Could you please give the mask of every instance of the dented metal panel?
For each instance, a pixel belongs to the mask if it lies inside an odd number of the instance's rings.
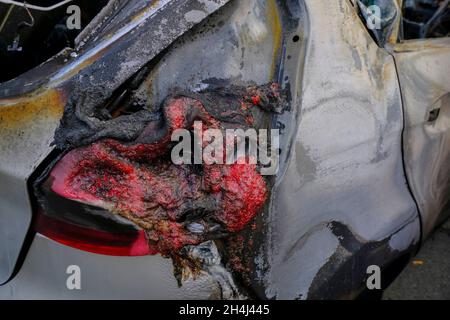
[[[408,190],[402,165],[401,140],[403,118],[400,92],[393,58],[373,41],[350,1],[306,0],[302,18],[306,31],[304,40],[306,51],[302,81],[291,83],[294,98],[291,109],[298,114],[299,119],[286,172],[278,177],[271,204],[269,242],[267,257],[268,272],[264,277],[267,298],[291,299],[302,298],[351,298],[359,294],[364,287],[364,271],[368,264],[375,263],[384,266],[417,243],[420,236],[418,214],[412,197]],[[377,255],[374,247],[380,247],[382,254]],[[341,275],[331,281],[336,273]]]

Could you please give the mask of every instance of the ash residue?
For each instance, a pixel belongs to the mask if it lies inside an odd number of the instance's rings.
[[[149,122],[159,122],[161,118],[160,113],[151,112],[144,109],[129,115],[122,115],[114,119],[105,107],[104,101],[109,98],[103,90],[95,89],[88,89],[76,93],[71,96],[65,108],[64,114],[59,126],[55,133],[54,142],[59,149],[70,149],[91,143],[104,138],[111,138],[123,141],[130,141],[135,140]]]
[[[165,102],[181,96],[190,97],[200,101],[211,116],[223,122],[240,126],[244,128],[249,126],[246,120],[253,111],[241,109],[242,102],[252,103],[264,110],[270,112],[281,113],[286,107],[286,95],[284,91],[274,87],[277,84],[268,84],[260,86],[230,86],[223,88],[208,89],[197,93],[178,91],[167,97],[162,106],[153,110],[143,108],[130,114],[125,114],[114,117],[108,109],[106,104],[112,95],[106,88],[90,88],[86,86],[82,89],[76,90],[70,97],[59,126],[55,133],[54,142],[59,149],[65,150],[89,144],[95,141],[106,138],[116,139],[125,142],[136,140],[145,127],[151,123],[155,131],[153,142],[163,137],[166,126],[162,115]],[[133,101],[127,104],[132,105]]]

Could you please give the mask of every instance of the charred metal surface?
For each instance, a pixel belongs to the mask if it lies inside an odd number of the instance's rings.
[[[103,28],[92,30],[89,36],[85,35],[84,41],[80,41],[78,47],[71,51],[70,58],[56,67],[48,69],[46,74],[41,74],[41,79],[45,78],[46,82],[28,82],[24,88],[22,76],[0,85],[0,93],[3,98],[12,97],[32,92],[41,86],[48,87],[62,86],[67,87],[76,83],[81,91],[95,87],[102,88],[103,96],[107,97],[125,81],[139,70],[149,61],[184,33],[200,22],[209,15],[226,4],[230,0],[165,0],[149,2],[144,0],[134,0],[125,2],[119,1],[104,13],[105,23]],[[127,10],[121,10],[125,5]],[[109,67],[104,67],[106,62]]]
[[[43,63],[47,60],[66,48],[73,48],[75,38],[80,31],[78,28],[69,28],[67,23],[69,16],[66,11],[70,3],[46,12],[30,9],[29,6],[23,7],[16,4],[6,4],[0,1],[0,69],[3,71],[0,75],[0,82],[4,82],[19,76],[25,72]],[[83,14],[80,17],[80,27],[87,25],[109,0],[89,1],[91,0],[73,0],[70,4],[78,6]]]
[[[413,227],[399,237],[404,241],[391,242],[389,246],[400,251],[406,251],[419,240],[420,236],[415,203],[407,187],[402,165],[401,142],[403,116],[400,92],[393,58],[372,39],[358,15],[358,9],[348,1],[328,1],[306,0],[303,21],[307,21],[306,50],[302,81],[291,85],[293,99],[291,108],[299,113],[299,128],[292,128],[293,136],[286,170],[278,176],[272,194],[269,220],[271,229],[268,233],[268,270],[264,278],[266,287],[265,293],[268,298],[289,299],[318,297],[322,288],[336,285],[326,280],[332,277],[332,271],[321,270],[340,249],[341,240],[329,229],[325,227],[331,220],[344,225],[366,243],[376,242],[386,238],[412,221]],[[334,298],[344,297],[349,291],[337,285],[332,294]],[[355,286],[361,286],[360,282],[355,279]]]
[[[87,168],[98,178],[102,172],[117,174],[118,170],[96,170],[95,158],[88,151],[104,154],[103,163],[125,165],[153,177],[164,173],[173,182],[192,175],[194,183],[204,172],[189,167],[178,172],[147,157],[138,160],[133,149],[139,144],[155,145],[171,130],[163,111],[175,101],[207,107],[209,94],[216,99],[218,85],[226,87],[277,82],[288,89],[289,106],[283,114],[262,117],[252,113],[257,126],[281,129],[280,169],[278,175],[263,182],[267,195],[262,208],[239,230],[217,220],[219,232],[202,237],[201,232],[211,229],[204,217],[213,216],[217,219],[217,204],[200,201],[199,216],[188,210],[162,211],[163,224],[183,225],[183,232],[167,239],[178,240],[168,244],[158,238],[167,235],[165,226],[142,224],[154,238],[152,244],[157,252],[172,252],[176,247],[175,272],[184,285],[178,289],[172,270],[172,262],[159,255],[121,259],[90,254],[60,245],[40,236],[36,237],[26,262],[18,276],[0,289],[0,297],[31,297],[29,286],[37,287],[47,297],[120,297],[118,292],[134,297],[169,298],[350,298],[361,294],[365,263],[375,263],[388,270],[413,251],[420,237],[418,213],[403,172],[401,140],[403,117],[399,86],[393,58],[373,40],[360,17],[357,0],[287,0],[205,1],[195,0],[184,6],[175,6],[182,1],[160,1],[147,8],[142,1],[120,1],[100,14],[105,23],[98,28],[90,27],[77,40],[78,46],[73,55],[59,61],[29,83],[22,79],[0,85],[3,105],[17,106],[25,112],[10,114],[14,121],[7,121],[12,136],[24,132],[27,138],[38,131],[31,130],[35,111],[58,105],[59,112],[44,117],[48,123],[42,129],[45,144],[36,144],[37,139],[28,139],[28,153],[10,143],[6,147],[9,163],[2,172],[11,172],[11,184],[17,181],[14,160],[17,154],[32,168],[50,151],[49,145],[70,91],[71,98],[56,138],[58,146],[67,150],[65,163],[78,162],[85,151]],[[81,294],[64,290],[65,277],[57,272],[74,259],[87,266],[84,273],[89,285]],[[50,88],[59,88],[58,103],[38,102],[39,108],[24,107],[12,97],[38,89],[46,94]],[[102,199],[106,211],[115,209],[112,196],[125,200],[126,196],[109,194],[110,187],[91,191],[92,200]],[[444,121],[446,97],[428,105],[441,110],[426,128],[438,131]],[[25,190],[15,191],[7,210],[28,213],[29,206],[16,207],[25,198]],[[403,52],[447,47],[446,43],[414,43],[403,44]],[[211,107],[206,113],[218,122],[236,125],[229,117],[222,118],[222,110]],[[133,219],[133,209],[126,204],[114,212]],[[200,16],[196,10],[209,14],[226,2],[224,6],[190,30]],[[178,183],[159,184],[170,190],[182,190]],[[387,42],[397,41],[399,28],[395,26]],[[207,199],[210,192],[190,193]],[[30,217],[25,215],[20,230],[24,230]],[[124,187],[139,187],[143,184],[138,180]],[[123,105],[121,98],[124,91],[130,104]],[[94,180],[81,179],[85,187]],[[156,154],[164,154],[162,150],[149,150]],[[250,167],[251,178],[258,171]],[[52,186],[54,180],[49,179],[46,186]],[[30,277],[39,278],[30,285]],[[4,192],[11,193],[6,183]],[[399,26],[398,15],[394,25]]]
[[[126,5],[133,6],[132,13],[137,12],[132,21],[120,28],[111,30],[112,36],[99,45],[97,44],[81,49],[85,57],[80,57],[81,60],[90,58],[101,52],[102,60],[94,62],[88,67],[80,71],[77,75],[77,85],[74,90],[80,93],[95,87],[102,94],[98,96],[98,103],[105,102],[121,84],[127,80],[164,49],[185,32],[200,22],[210,14],[224,5],[228,0],[214,1],[210,0],[170,1],[155,1],[153,6],[149,6],[146,1],[133,1]],[[114,50],[106,50],[115,39]],[[108,60],[109,68],[104,67],[104,60]],[[122,9],[122,14],[127,14],[129,20],[129,13]],[[66,68],[72,68],[69,64]],[[61,77],[57,73],[56,78]],[[65,72],[64,68],[60,71]]]
[[[372,265],[376,265],[380,267],[382,271],[382,289],[386,288],[402,269],[403,265],[394,265],[399,261],[407,263],[409,255],[416,251],[417,244],[411,243],[411,235],[420,233],[418,217],[414,218],[416,219],[409,222],[399,230],[383,239],[374,241],[369,241],[362,239],[350,229],[341,223],[334,221],[321,226],[330,230],[333,235],[338,239],[339,243],[335,252],[321,268],[314,278],[308,292],[308,299],[318,300],[337,299],[355,299],[361,296],[367,289],[366,285],[367,275],[367,268]],[[402,245],[394,243],[400,239],[406,239]]]
[[[124,141],[139,140],[136,142],[144,142],[149,143],[156,142],[176,128],[170,128],[170,118],[173,114],[166,114],[166,118],[162,117],[161,108],[142,109],[129,115],[124,115],[114,118],[101,102],[106,100],[101,90],[92,89],[81,93],[75,93],[70,97],[63,116],[60,127],[56,130],[55,141],[58,148],[62,150],[88,144],[103,138],[112,138]],[[248,87],[231,86],[227,88],[218,88],[214,90],[205,90],[198,93],[179,92],[166,99],[165,105],[177,99],[189,98],[198,100],[209,115],[217,120],[232,123],[244,129],[250,125],[247,120],[250,115],[250,110],[243,110],[240,104],[252,102],[252,97],[258,100],[256,105],[263,110],[281,113],[287,104],[272,85],[258,87],[254,86]],[[152,126],[154,131],[151,136],[142,137],[139,136],[147,126]],[[192,105],[193,115],[184,115],[190,119],[194,119],[197,111]],[[132,101],[127,104],[138,104],[138,101]]]
[[[92,35],[92,40],[78,51],[67,51],[49,62],[10,81],[0,84],[0,129],[2,137],[0,147],[2,159],[0,167],[3,182],[1,192],[2,199],[0,217],[2,221],[8,221],[15,215],[14,228],[6,222],[0,224],[2,241],[5,245],[0,248],[0,255],[3,262],[0,265],[0,283],[7,281],[12,273],[31,220],[31,206],[28,195],[27,180],[36,168],[52,150],[50,143],[62,114],[68,96],[75,92],[81,92],[87,89],[102,87],[101,94],[106,98],[127,79],[176,39],[210,14],[225,4],[228,0],[157,1],[152,7],[146,0],[127,1],[127,5],[134,7],[135,16],[127,15],[124,11],[120,15],[120,22],[115,29],[105,28],[101,36]],[[197,14],[193,20],[189,13],[194,10]],[[14,184],[13,188],[6,187]]]
[[[148,107],[160,105],[173,87],[178,87],[184,92],[198,91],[215,83],[242,84],[253,82],[259,85],[282,78],[278,72],[278,57],[286,52],[282,47],[283,38],[292,39],[298,20],[294,18],[283,21],[290,33],[283,34],[284,30],[280,20],[281,12],[280,7],[287,6],[295,12],[297,6],[295,2],[280,5],[273,1],[232,1],[221,9],[219,13],[212,15],[197,27],[175,42],[164,55],[163,59],[152,69],[148,78],[136,92],[137,97],[142,98],[142,105]],[[141,292],[148,297],[162,297],[195,298],[220,297],[220,291],[215,280],[211,281],[211,277],[198,276],[195,280],[187,279],[181,288],[174,287],[174,279],[170,274],[170,260],[164,259],[157,255],[142,258],[116,259],[108,257],[88,254],[66,247],[58,245],[44,238],[37,236],[29,254],[29,258],[18,276],[1,288],[19,294],[32,294],[31,290],[20,290],[26,283],[24,276],[29,272],[40,274],[40,266],[33,262],[42,254],[35,255],[36,252],[57,250],[61,260],[47,259],[46,274],[50,270],[59,270],[66,259],[70,256],[74,257],[82,264],[109,265],[108,272],[101,271],[97,268],[86,268],[87,272],[84,276],[91,285],[83,294],[94,296],[115,294],[120,291]],[[118,19],[123,29],[112,26],[102,27],[101,36],[86,37],[86,43],[80,38],[80,51],[70,57],[62,69],[56,68],[41,76],[51,80],[44,83],[44,87],[63,87],[65,92],[71,92],[78,82],[86,79],[76,75],[80,70],[91,67],[97,60],[97,68],[107,67],[113,69],[118,68],[131,58],[146,56],[138,49],[128,57],[121,59],[114,59],[118,51],[116,42],[120,44],[131,35],[143,38],[140,47],[144,49],[150,45],[157,48],[161,37],[151,40],[144,38],[141,32],[159,25],[153,22],[146,24],[146,28],[140,27],[144,20],[153,18],[151,14],[139,14],[133,17],[128,17],[122,13]],[[25,87],[12,83],[7,86],[2,86],[0,90],[9,97],[29,92],[38,86],[32,83]],[[178,24],[177,16],[167,15],[168,23],[163,25],[161,42],[167,41],[165,29]],[[197,1],[208,7],[207,13],[217,9],[217,1]],[[257,245],[245,252],[245,257],[249,260],[258,254]],[[262,239],[263,228],[252,231],[254,238]],[[169,11],[159,2],[153,7],[153,11]],[[48,287],[57,288],[59,283],[56,279],[59,274],[55,271],[55,283],[51,279]],[[140,280],[136,282],[130,270],[136,271]],[[77,292],[64,291],[67,297],[77,295]],[[96,290],[100,287],[112,289],[102,293]],[[118,87],[124,77],[119,77],[116,82]],[[287,115],[287,122],[296,122]],[[300,57],[294,56],[291,61],[296,61]],[[259,273],[258,268],[251,273]],[[99,98],[98,105],[103,105]],[[293,80],[296,73],[293,69]],[[113,274],[122,275],[116,278]],[[5,291],[0,290],[3,297]]]
[[[274,1],[251,1],[232,1],[218,13],[214,14],[177,41],[151,71],[148,78],[135,93],[136,97],[140,104],[151,110],[152,106],[161,104],[165,98],[175,86],[184,91],[200,91],[206,87],[215,87],[222,84],[244,84],[250,82],[262,84],[275,79],[287,87],[297,79],[298,61],[303,59],[297,52],[304,46],[292,42],[292,38],[299,33],[298,5],[295,1],[279,4]],[[257,294],[251,296],[263,297],[264,288],[261,279],[267,268],[264,257],[265,235],[269,226],[266,207],[255,219],[248,229],[244,230],[237,235],[221,240],[224,244],[219,246],[225,264],[230,264],[229,269],[238,271],[233,274],[237,281]],[[296,120],[292,113],[285,112],[269,122],[272,127],[295,125]],[[278,60],[281,55],[286,58],[288,71],[282,75]],[[208,55],[199,55],[198,52],[208,52]],[[283,145],[283,150],[289,151],[289,147]],[[283,151],[279,158],[284,159],[285,155]],[[283,78],[290,74],[289,81]],[[283,137],[279,143],[284,144],[285,140]],[[280,122],[279,117],[283,117],[283,123]],[[192,69],[192,65],[201,67]],[[190,64],[182,63],[189,60]],[[287,52],[284,46],[289,47]],[[282,130],[282,135],[287,131]]]

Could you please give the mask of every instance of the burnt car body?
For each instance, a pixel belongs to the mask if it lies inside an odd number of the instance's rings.
[[[222,298],[297,299],[352,299],[372,294],[366,287],[367,268],[373,264],[381,267],[383,288],[400,272],[434,228],[448,216],[450,184],[450,40],[439,26],[412,20],[420,10],[414,7],[424,1],[288,0],[218,0],[118,1],[109,2],[74,40],[73,48],[66,48],[45,62],[0,85],[0,284],[0,298],[161,298],[191,299]],[[268,114],[265,124],[281,131],[279,168],[268,184],[270,189],[264,205],[249,227],[227,237],[194,245],[190,253],[199,256],[205,266],[196,274],[178,280],[174,275],[175,258],[169,255],[114,256],[95,254],[95,250],[62,241],[40,230],[62,226],[39,223],[41,205],[39,190],[43,180],[68,151],[94,143],[105,137],[117,136],[126,118],[130,132],[138,127],[140,110],[161,105],[174,89],[200,93],[208,88],[259,85],[279,83],[286,93],[287,105],[283,113]],[[77,126],[66,118],[75,114],[94,120],[92,140],[65,145],[58,142],[57,132],[65,133]],[[375,3],[388,13],[377,30],[367,29],[365,8]],[[82,273],[82,290],[67,290],[67,269],[70,265],[78,265]],[[140,101],[140,109],[129,108],[123,114],[102,118],[87,107],[117,111],[130,100]],[[77,110],[73,104],[83,93],[87,95]],[[73,210],[61,204],[59,215]],[[441,5],[449,5],[444,1],[433,1]],[[202,250],[210,255],[203,258]]]

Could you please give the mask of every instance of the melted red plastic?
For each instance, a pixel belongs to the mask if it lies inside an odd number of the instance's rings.
[[[266,183],[253,164],[203,165],[203,172],[199,173],[193,166],[173,164],[170,160],[170,137],[174,129],[183,128],[192,129],[194,120],[202,120],[204,128],[220,128],[220,122],[207,113],[200,102],[190,98],[182,97],[172,99],[165,105],[164,114],[168,129],[165,136],[157,142],[149,143],[126,144],[112,139],[105,139],[84,147],[73,150],[63,157],[51,171],[52,183],[52,190],[63,197],[108,209],[134,222],[145,230],[149,245],[149,253],[169,254],[177,251],[187,244],[198,244],[213,236],[207,232],[201,234],[190,232],[183,221],[183,215],[187,212],[200,209],[208,212],[209,217],[221,223],[227,232],[237,232],[243,229],[262,208],[267,197],[267,188]],[[142,133],[138,141],[143,141],[154,132],[150,128]],[[208,228],[208,222],[200,217],[197,222]],[[260,99],[253,97],[253,103],[257,104]]]

